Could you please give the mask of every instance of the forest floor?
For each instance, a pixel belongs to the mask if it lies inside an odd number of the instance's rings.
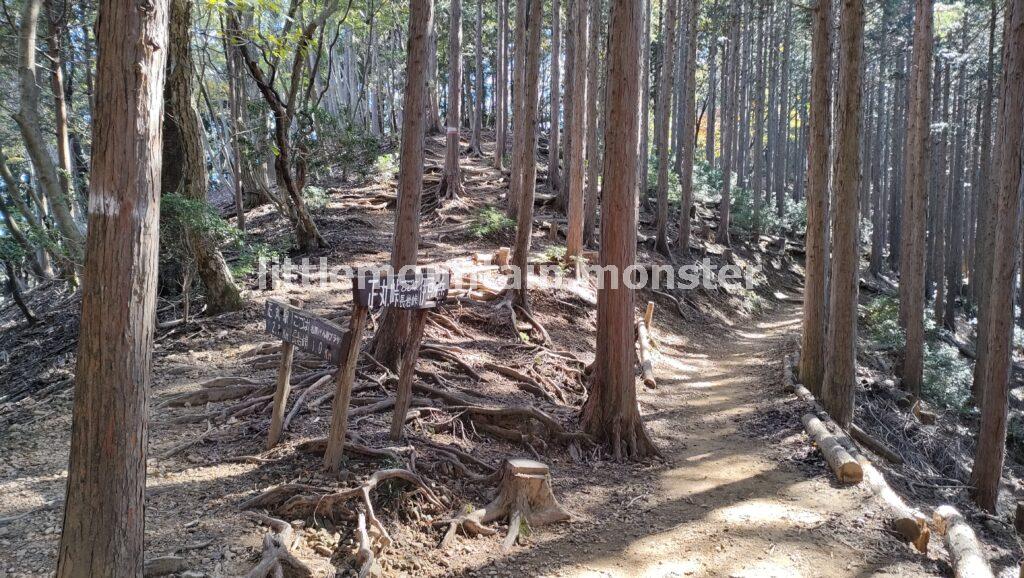
[[[421,356],[417,381],[435,390],[416,390],[418,414],[407,423],[407,446],[393,446],[386,437],[391,408],[376,406],[390,398],[394,379],[367,362],[360,367],[350,428],[364,445],[393,452],[387,457],[346,454],[346,475],[338,480],[321,472],[319,457],[302,452],[303,443],[325,436],[330,418],[328,367],[298,355],[289,410],[297,409],[281,444],[268,452],[264,447],[270,412],[264,397],[276,376],[272,339],[263,333],[262,308],[266,298],[301,298],[308,309],[345,324],[349,287],[285,286],[259,292],[247,278],[247,310],[158,331],[154,360],[147,494],[147,558],[179,555],[190,577],[245,575],[259,559],[265,529],[246,516],[240,505],[263,490],[292,482],[320,488],[345,487],[383,468],[408,467],[423,475],[446,507],[430,507],[421,494],[390,485],[374,491],[377,513],[396,542],[380,555],[383,576],[808,576],[945,575],[950,572],[940,541],[923,557],[885,530],[881,507],[865,487],[840,487],[800,427],[800,407],[782,387],[782,358],[794,349],[799,326],[799,268],[781,251],[738,243],[734,259],[766,269],[755,295],[735,295],[722,288],[666,298],[643,290],[637,302],[656,301],[653,333],[657,390],[638,385],[641,413],[664,458],[637,464],[616,463],[596,449],[560,446],[528,420],[505,421],[498,430],[522,432],[522,444],[488,435],[482,421],[450,408],[449,395],[496,407],[536,406],[572,432],[585,392],[574,367],[535,344],[529,326],[511,326],[483,305],[458,302],[427,327],[425,342],[452,353],[477,376],[444,356]],[[5,374],[0,395],[0,576],[49,575],[54,571],[67,469],[72,394],[67,381],[72,366],[77,298],[50,290],[31,295],[45,322],[39,327],[23,328],[11,306],[0,318],[0,368]],[[506,556],[498,551],[502,535],[474,538],[459,535],[447,550],[438,547],[446,526],[438,523],[471,504],[485,504],[494,488],[473,483],[464,473],[485,474],[506,458],[536,456],[551,466],[555,496],[575,517],[570,523],[536,528]],[[388,262],[393,213],[385,207],[366,207],[367,199],[393,194],[393,182],[386,179],[334,189],[316,218],[333,249],[323,255],[335,264],[359,265]],[[502,206],[503,177],[483,160],[465,159],[466,196],[461,208],[424,225],[423,264],[450,264],[510,243],[509,231],[481,237],[470,231],[481,208]],[[555,343],[546,345],[584,364],[594,359],[594,290],[586,281],[558,288],[536,279],[530,289],[534,312]],[[352,521],[322,514],[291,520],[298,530],[300,556],[332,564],[343,575],[355,575]],[[178,408],[170,401],[202,389],[200,383],[226,375],[257,383],[248,399],[263,400],[239,412],[237,399]],[[250,234],[269,241],[288,235],[282,222],[265,206],[250,213]],[[490,368],[499,365],[529,373],[561,398],[529,392]],[[706,242],[714,227],[707,223],[696,230],[701,252],[720,259],[723,248]],[[432,138],[428,158],[428,185],[436,181],[443,145]],[[562,239],[538,232],[533,246],[538,259]],[[472,457],[453,470],[446,461],[453,449]],[[555,214],[541,207],[537,222],[558,224]],[[641,263],[658,261],[642,243]]]

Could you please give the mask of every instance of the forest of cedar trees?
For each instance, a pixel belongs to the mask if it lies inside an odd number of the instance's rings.
[[[1024,0],[0,0],[0,423],[0,576],[60,576],[1024,576]]]

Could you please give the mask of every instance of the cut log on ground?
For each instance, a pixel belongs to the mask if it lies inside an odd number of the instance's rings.
[[[560,506],[555,498],[551,487],[549,466],[540,462],[527,459],[513,459],[503,462],[497,497],[485,507],[451,521],[441,546],[449,546],[459,528],[467,535],[491,535],[496,532],[485,524],[507,517],[509,529],[502,547],[507,553],[516,542],[524,523],[531,528],[557,522],[569,521],[572,517],[570,513]]]
[[[982,548],[975,534],[961,513],[952,506],[944,505],[934,511],[933,520],[939,534],[944,535],[945,544],[950,554],[955,578],[991,578],[993,574],[983,553]]]
[[[650,340],[648,332],[648,325],[643,321],[636,323],[637,337],[637,343],[639,352],[638,356],[642,372],[644,385],[652,389],[656,388],[656,382],[650,350]]]
[[[853,424],[850,429],[851,436],[858,442],[876,454],[882,457],[891,463],[896,464],[902,464],[904,461],[901,455],[881,442],[871,436],[857,425]]]
[[[863,480],[863,471],[861,465],[851,456],[837,439],[828,430],[822,421],[812,414],[805,414],[802,419],[805,429],[824,456],[827,462],[841,483],[855,484]]]

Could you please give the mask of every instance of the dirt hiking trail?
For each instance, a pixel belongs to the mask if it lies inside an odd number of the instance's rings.
[[[781,358],[795,339],[800,326],[800,306],[791,302],[760,318],[749,319],[723,333],[719,328],[687,341],[678,331],[659,331],[658,389],[640,395],[645,419],[668,463],[653,470],[644,487],[620,493],[621,502],[596,515],[591,526],[573,528],[567,535],[520,554],[528,559],[562,563],[544,570],[558,576],[712,576],[749,577],[932,575],[934,560],[924,559],[886,533],[878,514],[880,507],[865,487],[839,487],[796,423],[785,423],[774,403],[794,405],[781,388]],[[668,312],[657,322],[672,323]],[[511,560],[503,566],[516,568]]]

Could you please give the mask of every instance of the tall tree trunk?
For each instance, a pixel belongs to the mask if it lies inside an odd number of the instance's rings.
[[[406,112],[402,116],[402,130],[397,204],[392,247],[391,266],[397,274],[403,267],[416,265],[420,238],[419,226],[424,168],[424,140],[429,122],[426,103],[430,96],[427,84],[428,62],[430,58],[430,32],[433,28],[434,10],[433,0],[412,0],[410,7],[409,31],[407,45],[407,69],[403,100]],[[385,311],[375,338],[374,353],[376,359],[389,367],[396,368],[408,341],[412,317],[408,311],[390,308]]]
[[[26,0],[23,7],[19,32],[19,52],[18,70],[20,86],[20,103],[18,111],[12,115],[19,128],[43,192],[48,201],[67,252],[73,262],[81,263],[84,236],[71,211],[71,190],[62,188],[58,168],[49,154],[41,129],[41,124],[38,113],[39,90],[38,86],[36,56],[36,43],[39,17],[43,0]]]
[[[716,31],[712,30],[709,36],[708,76],[707,115],[707,121],[705,135],[705,159],[710,166],[714,167],[716,157],[715,140],[717,105],[717,92],[718,76],[717,55],[719,42]]]
[[[440,114],[440,110],[438,84],[438,53],[436,21],[435,27],[430,30],[430,46],[427,76],[428,88],[428,96],[427,107],[428,119],[427,128],[429,135],[445,134],[444,126]]]
[[[196,106],[193,86],[194,74],[191,46],[192,0],[170,0],[169,48],[166,73],[163,138],[162,194],[179,193],[186,198],[207,204],[207,176],[203,142],[202,124]],[[216,241],[208,232],[197,228],[194,223],[185,222],[185,226],[188,244],[194,255],[197,271],[204,287],[209,314],[217,314],[240,309],[244,303]]]
[[[928,108],[930,89],[930,67],[932,60],[933,0],[915,0],[913,61],[910,69],[904,194],[900,260],[900,323],[907,333],[903,362],[903,385],[915,398],[920,397],[923,366],[925,247],[925,237],[929,155],[929,119]]]
[[[524,87],[526,78],[523,70],[525,66],[526,54],[525,44],[527,39],[527,12],[528,3],[524,1],[517,1],[513,62],[512,110],[513,146],[510,171],[511,179],[509,185],[507,212],[509,218],[518,220],[520,202],[523,195],[523,186],[524,182],[521,149],[522,145],[521,140],[528,137],[523,126]],[[529,135],[529,139],[534,139],[534,135]]]
[[[143,5],[127,0],[101,0],[96,24],[98,54],[87,245],[82,288],[82,328],[78,344],[71,444],[63,527],[57,562],[57,576],[141,576],[143,571],[145,492],[148,433],[148,407],[156,297],[163,91],[168,38],[168,3],[159,1]]]
[[[497,38],[495,88],[496,112],[495,128],[496,140],[493,166],[501,172],[504,168],[504,159],[507,141],[507,103],[508,87],[506,55],[507,47],[507,0],[496,0],[498,17],[498,27],[496,33]]]
[[[600,42],[603,16],[603,0],[596,0],[589,22],[589,48],[587,67],[587,78],[588,88],[587,95],[586,190],[584,208],[583,243],[587,246],[594,246],[597,218],[598,188],[601,166],[601,151],[598,143],[602,120],[598,114],[599,100],[604,101],[605,86],[602,82],[599,69],[600,57]]]
[[[485,97],[484,88],[483,58],[482,39],[483,31],[482,0],[477,0],[476,13],[475,48],[475,64],[474,75],[475,85],[473,126],[470,147],[470,152],[473,156],[482,157],[481,142],[481,135],[483,123],[483,105]]]
[[[560,0],[552,0],[551,27],[551,58],[550,99],[550,126],[548,152],[548,184],[551,194],[559,195],[562,188],[560,161],[560,144],[561,75],[561,15]]]
[[[852,422],[855,403],[857,312],[859,260],[858,239],[858,202],[860,174],[860,134],[864,13],[863,0],[843,0],[840,16],[839,39],[839,61],[836,116],[836,153],[833,178],[836,202],[833,222],[833,253],[830,289],[826,368],[822,388],[822,399],[826,408],[840,426],[849,427]]]
[[[463,195],[463,186],[459,161],[460,147],[461,93],[462,71],[462,0],[451,0],[450,5],[449,42],[448,53],[449,63],[448,90],[446,104],[446,151],[444,171],[437,195],[438,199],[444,201],[456,201]]]
[[[779,92],[779,109],[777,117],[778,124],[775,128],[777,134],[774,152],[773,166],[774,170],[773,185],[776,199],[776,209],[777,215],[781,221],[785,214],[785,200],[786,178],[785,163],[788,140],[789,118],[789,91],[792,44],[791,40],[792,16],[792,4],[788,2],[785,5],[785,12],[783,30],[783,51],[781,55],[781,76]]]
[[[765,45],[766,27],[765,6],[759,6],[756,24],[758,35],[757,46],[755,58],[756,76],[755,85],[751,101],[751,109],[750,113],[754,118],[754,131],[752,155],[752,176],[750,188],[753,199],[752,234],[755,245],[759,243],[762,230],[762,212],[764,188],[764,109],[766,58]]]
[[[907,97],[906,89],[910,85],[905,59],[905,51],[899,49],[897,59],[894,103],[893,126],[890,147],[893,151],[891,165],[893,174],[890,178],[888,215],[889,213],[888,232],[889,267],[898,273],[901,260],[900,249],[902,242],[902,223],[904,188],[906,129],[908,124],[906,119]]]
[[[518,139],[519,166],[522,170],[520,186],[521,195],[517,216],[516,240],[513,255],[513,266],[520,276],[520,282],[515,292],[515,299],[521,307],[529,310],[528,291],[529,255],[532,233],[536,179],[536,160],[538,113],[540,53],[540,30],[543,25],[543,6],[541,0],[520,0],[525,6],[523,38],[527,39],[524,49],[521,116],[516,119],[521,135]]]
[[[680,178],[681,190],[681,204],[678,231],[678,245],[680,254],[685,257],[689,253],[690,223],[690,215],[693,198],[692,180],[696,142],[696,121],[695,117],[696,97],[696,61],[698,28],[700,7],[700,0],[689,0],[689,9],[687,13],[687,43],[685,55],[686,62],[683,72],[684,76],[682,92],[684,97],[684,102],[681,109],[683,138],[682,143],[682,162]]]
[[[584,0],[578,0],[573,3],[574,49],[573,57],[572,100],[574,104],[567,131],[572,136],[567,139],[569,145],[568,172],[569,178],[567,248],[566,257],[570,259],[580,256],[583,248],[585,170],[584,161],[585,155],[588,96],[588,90],[593,90],[587,83],[587,70],[589,43],[588,27],[590,7],[590,3]]]
[[[729,43],[725,53],[728,57],[728,66],[723,59],[722,87],[724,106],[722,121],[722,193],[719,211],[720,216],[716,238],[717,242],[727,246],[731,245],[730,238],[732,174],[734,151],[733,139],[736,133],[735,118],[738,105],[737,75],[739,64],[739,28],[741,4],[739,0],[733,0],[729,22],[730,30]]]
[[[76,213],[78,195],[73,178],[75,174],[71,152],[68,121],[68,112],[64,74],[64,62],[60,43],[66,31],[66,23],[60,9],[50,0],[46,0],[49,28],[47,38],[47,56],[49,61],[51,86],[54,104],[54,124],[58,165],[60,190],[67,196],[68,205],[73,217]]]
[[[981,154],[977,201],[978,210],[975,243],[975,271],[971,278],[971,292],[977,304],[977,357],[973,377],[972,393],[979,408],[983,406],[983,398],[987,391],[983,370],[987,365],[988,334],[990,325],[988,300],[989,292],[987,284],[991,276],[992,258],[996,248],[993,241],[996,216],[991,213],[992,202],[990,198],[998,185],[991,176],[994,171],[992,156],[992,135],[994,87],[995,43],[997,15],[997,3],[993,0],[991,4],[991,12],[989,30],[989,50],[981,132]]]
[[[1024,0],[1010,0],[1005,11],[1003,45],[1003,70],[998,108],[993,186],[990,197],[993,220],[993,247],[997,248],[992,255],[990,277],[986,283],[989,329],[987,333],[987,354],[980,372],[985,386],[976,454],[971,476],[974,498],[979,506],[991,513],[996,513],[999,486],[1005,454],[1008,392],[1013,348],[1013,293],[1016,252],[1020,227],[1020,189],[1022,178],[1022,135],[1024,131]]]
[[[587,398],[582,409],[581,428],[603,444],[610,446],[615,459],[643,459],[658,453],[643,424],[636,399],[634,319],[635,309],[633,290],[622,283],[622,272],[636,261],[636,188],[640,124],[639,104],[644,3],[631,0],[612,0],[608,52],[608,114],[603,186],[600,260],[602,267],[611,267],[616,277],[614,286],[608,278],[598,294],[597,354]]]
[[[811,74],[807,184],[807,217],[805,279],[803,310],[802,348],[800,359],[800,380],[816,395],[820,396],[825,369],[826,310],[829,306],[826,294],[826,264],[829,251],[828,242],[829,164],[831,156],[831,138],[832,2],[828,0],[817,0],[812,6]]]
[[[655,249],[665,255],[670,255],[668,239],[669,201],[668,196],[669,174],[669,119],[674,81],[675,49],[675,38],[678,0],[665,0],[667,4],[664,27],[664,40],[662,48],[662,59],[659,82],[657,108],[655,122],[655,146],[658,162],[656,227],[656,240]]]

